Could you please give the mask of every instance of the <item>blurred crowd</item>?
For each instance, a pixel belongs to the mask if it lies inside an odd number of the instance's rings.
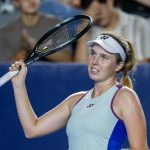
[[[86,63],[88,56],[88,50],[86,44],[87,41],[93,39],[98,36],[101,32],[106,31],[114,31],[119,33],[130,40],[133,44],[135,48],[136,58],[139,63],[146,63],[150,62],[150,0],[0,0],[0,62],[8,62],[22,59],[25,60],[41,36],[45,33],[51,28],[65,19],[79,14],[83,14],[88,15],[92,17],[94,22],[90,30],[81,38],[73,44],[62,51],[56,53],[48,56],[40,60],[42,61],[53,62],[73,62]]]

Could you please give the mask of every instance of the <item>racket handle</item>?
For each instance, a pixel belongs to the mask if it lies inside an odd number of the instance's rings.
[[[0,78],[0,87],[3,85],[16,75],[17,75],[19,71],[18,70],[16,71],[11,71],[10,73],[10,71]]]

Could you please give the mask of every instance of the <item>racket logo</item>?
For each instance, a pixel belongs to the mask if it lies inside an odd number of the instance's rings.
[[[44,46],[43,49],[43,50],[47,50],[48,48],[48,46]]]

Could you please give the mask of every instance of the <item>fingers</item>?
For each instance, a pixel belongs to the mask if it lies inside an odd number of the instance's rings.
[[[22,61],[16,61],[15,63],[10,66],[12,67],[9,67],[10,72],[11,71],[15,71],[20,69],[21,67],[21,69],[25,67],[25,63]]]

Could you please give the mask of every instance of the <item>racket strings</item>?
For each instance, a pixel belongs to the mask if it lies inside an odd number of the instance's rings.
[[[59,29],[57,30],[47,38],[43,41],[37,49],[37,51],[43,52],[44,53],[48,51],[53,50],[63,45],[64,43],[69,42],[75,38],[75,36],[76,36],[86,28],[89,24],[90,23],[88,19],[80,19],[72,21],[70,23],[66,24]]]

